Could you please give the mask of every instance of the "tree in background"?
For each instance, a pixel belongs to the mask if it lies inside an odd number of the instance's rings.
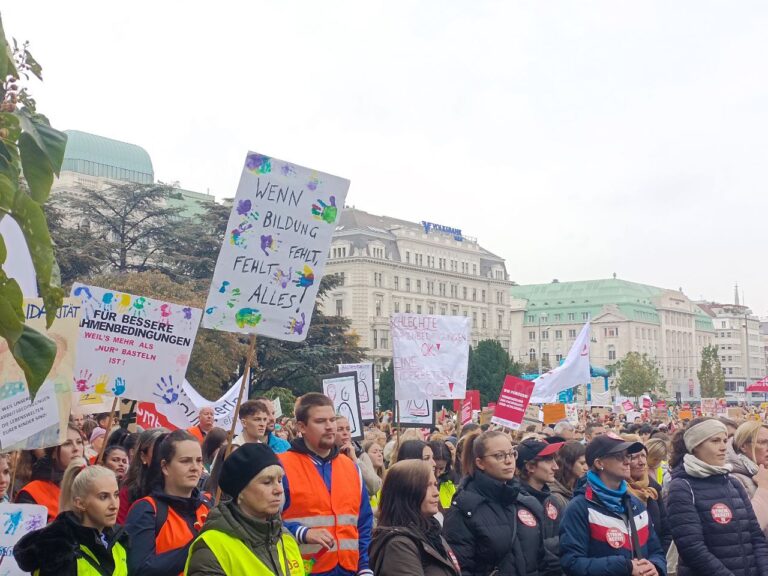
[[[641,354],[637,352],[629,352],[623,359],[612,366],[613,371],[618,374],[616,381],[619,392],[624,396],[634,398],[636,402],[643,394],[666,393],[665,381],[656,363],[645,354]]]
[[[281,387],[275,387],[263,393],[263,396],[273,400],[279,398],[283,415],[291,417],[294,415],[294,405],[296,401],[296,397],[291,390]],[[255,394],[251,394],[251,396],[255,396]]]
[[[483,340],[474,348],[470,348],[467,384],[467,389],[476,389],[480,391],[481,405],[485,406],[490,402],[497,402],[506,374],[522,375],[521,366],[511,360],[508,354],[497,340]]]
[[[225,235],[227,223],[231,208],[226,204],[218,204],[210,202],[200,202],[202,213],[194,218],[179,218],[178,223],[172,235],[167,251],[170,262],[169,274],[176,279],[186,278],[203,279],[209,281],[213,276],[217,258]]]
[[[379,408],[381,411],[390,410],[394,410],[394,373],[393,364],[391,361],[382,371],[379,377],[379,387],[378,391],[379,397]]]
[[[705,398],[721,398],[725,396],[724,383],[724,377],[718,352],[718,347],[714,345],[709,345],[702,349],[701,365],[697,373],[701,389],[701,396]]]

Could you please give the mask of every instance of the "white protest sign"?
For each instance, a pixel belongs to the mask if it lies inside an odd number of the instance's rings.
[[[362,439],[364,435],[363,426],[358,395],[358,390],[355,372],[348,372],[335,375],[322,376],[323,394],[330,398],[333,403],[335,413],[348,419],[350,426],[350,431],[352,439]]]
[[[420,428],[432,426],[434,420],[433,403],[430,399],[412,399],[410,400],[398,401],[398,415],[399,425],[403,427],[416,427]]]
[[[46,526],[48,510],[45,506],[37,505],[1,503],[0,508],[0,575],[7,576],[28,575],[29,573],[21,570],[16,563],[13,553],[13,549],[17,542],[25,535]],[[46,553],[56,553],[56,551],[47,549]]]
[[[468,368],[470,321],[469,317],[407,314],[394,314],[390,321],[393,345],[393,359],[395,382],[395,396],[396,400],[447,399],[464,399],[466,395],[466,381]]]
[[[332,236],[349,187],[348,180],[249,151],[247,156],[219,255],[206,305],[202,326],[232,332],[259,334],[288,341],[302,341],[306,338]]]
[[[71,295],[81,299],[83,310],[81,319],[74,379],[75,391],[83,393],[110,394],[131,399],[170,404],[178,400],[201,314],[199,309],[81,284],[74,284]]]
[[[281,417],[283,414],[282,410],[281,401],[279,397],[277,397],[273,400],[274,412],[274,416],[276,419]]]
[[[356,364],[339,364],[338,369],[340,373],[347,372],[357,372],[357,384],[359,393],[360,409],[363,421],[373,421],[375,418],[375,400],[373,363],[360,363]]]
[[[78,316],[80,312],[79,302],[75,299],[65,298],[50,329],[46,329],[45,310],[42,299],[31,298],[24,301],[25,323],[55,341],[57,348],[55,359],[43,385],[38,391],[32,404],[22,370],[14,360],[5,340],[0,338],[0,447],[3,451],[42,448],[59,445],[66,440],[66,427],[71,410],[72,398],[70,393],[78,334]]]

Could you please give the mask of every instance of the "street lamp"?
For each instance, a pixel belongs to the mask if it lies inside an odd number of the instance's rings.
[[[750,384],[750,377],[751,373],[750,366],[750,354],[749,343],[748,320],[748,315],[746,312],[744,316],[745,321],[743,325],[745,332],[745,343],[746,365],[746,376],[745,380],[744,401],[747,405],[747,400],[748,394],[747,389]]]

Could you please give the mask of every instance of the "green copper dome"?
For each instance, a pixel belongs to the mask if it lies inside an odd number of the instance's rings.
[[[99,177],[141,183],[153,183],[154,175],[151,159],[146,150],[139,146],[96,135],[74,130],[65,130],[68,138],[62,170],[74,172]]]

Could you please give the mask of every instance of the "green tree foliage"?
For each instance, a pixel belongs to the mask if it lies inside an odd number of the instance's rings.
[[[192,219],[181,219],[174,233],[168,250],[172,267],[168,272],[175,278],[212,279],[217,258],[225,233],[230,211],[230,206],[212,203],[201,203],[203,210],[201,215]]]
[[[292,417],[294,413],[294,405],[296,401],[296,397],[291,390],[281,387],[275,387],[262,394],[266,397],[273,400],[279,398],[283,415]]]
[[[612,366],[612,370],[619,375],[616,380],[619,392],[623,395],[637,400],[640,396],[647,393],[653,394],[666,392],[665,382],[657,365],[647,354],[641,354],[637,352],[629,352],[623,359]]]
[[[60,287],[52,243],[42,207],[48,199],[54,176],[59,174],[66,144],[66,135],[50,126],[48,119],[37,111],[35,102],[22,82],[33,76],[42,81],[42,68],[28,50],[28,42],[20,45],[15,40],[9,45],[0,20],[0,219],[10,217],[17,223],[25,238],[35,269],[38,291],[45,304],[47,325],[50,327],[62,302],[63,292]],[[8,277],[0,268],[0,337],[5,339],[14,358],[24,372],[30,394],[34,396],[50,370],[56,354],[56,346],[54,342],[25,324],[22,293],[17,281]],[[8,249],[0,237],[0,264],[5,262]]]
[[[521,375],[521,366],[511,361],[508,354],[501,346],[497,340],[484,340],[479,342],[476,348],[470,348],[467,389],[476,389],[480,391],[481,403],[484,407],[490,402],[497,402],[505,377],[509,374]]]
[[[724,383],[724,377],[718,353],[718,347],[714,345],[709,345],[702,349],[702,355],[700,368],[697,373],[701,389],[701,396],[705,398],[721,398],[725,396]]]
[[[390,410],[394,410],[394,369],[391,361],[382,371],[379,378],[379,388],[378,390],[380,411]]]

